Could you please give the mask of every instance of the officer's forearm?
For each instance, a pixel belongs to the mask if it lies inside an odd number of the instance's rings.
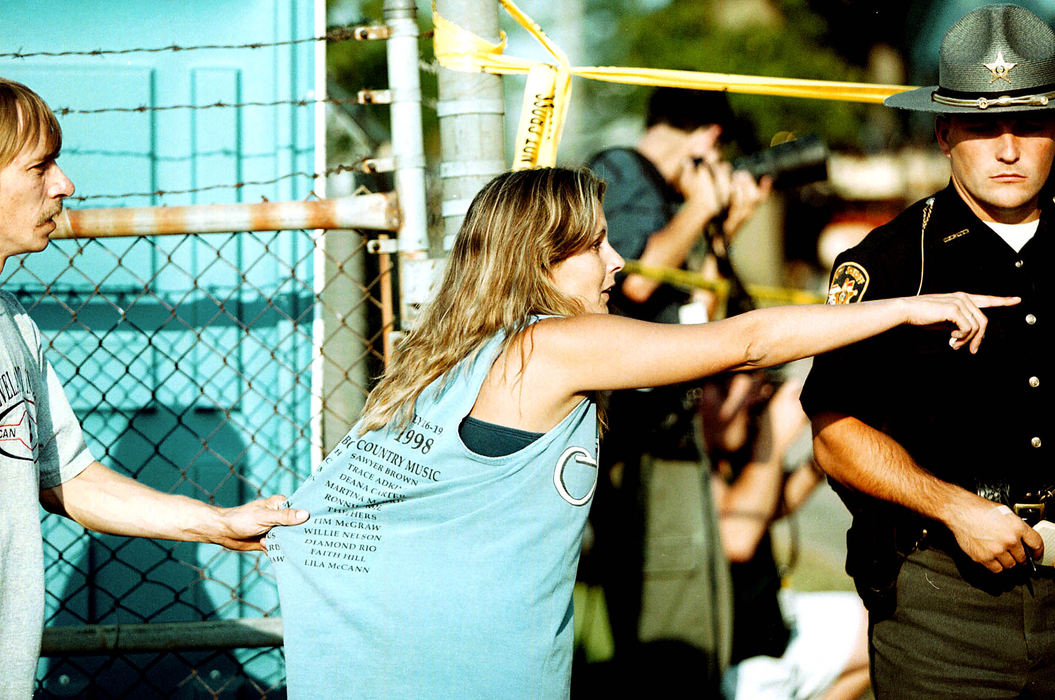
[[[961,550],[976,562],[996,573],[1025,561],[1025,547],[1029,548],[1035,557],[1043,553],[1043,544],[1039,535],[1005,506],[992,503],[965,489],[937,478],[916,464],[902,447],[890,437],[851,417],[834,414],[821,414],[813,417],[815,457],[823,469],[838,481],[867,495],[901,505],[942,523],[950,530]]]
[[[949,504],[960,500],[970,492],[937,478],[915,463],[911,456],[894,439],[853,417],[831,413],[822,413],[812,417],[814,436],[814,456],[819,466],[833,479],[865,495],[898,504],[932,519],[944,522],[948,516]]]

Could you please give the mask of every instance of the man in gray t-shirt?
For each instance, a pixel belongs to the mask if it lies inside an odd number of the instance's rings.
[[[214,543],[236,550],[263,550],[262,538],[273,526],[303,523],[308,513],[283,509],[284,496],[278,495],[234,508],[219,508],[190,498],[158,492],[113,471],[93,459],[56,374],[44,355],[38,328],[11,295],[0,290],[0,489],[3,493],[0,526],[0,700],[31,697],[43,624],[44,596],[43,563],[39,504],[88,528],[109,534]],[[73,194],[74,186],[55,162],[61,148],[61,130],[51,110],[33,91],[18,83],[0,78],[0,273],[9,256],[45,250],[66,196]]]

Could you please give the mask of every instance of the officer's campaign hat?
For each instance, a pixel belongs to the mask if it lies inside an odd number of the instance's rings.
[[[1025,8],[1003,4],[982,7],[967,14],[948,30],[940,46],[939,85],[896,93],[884,101],[885,105],[905,109],[937,113],[965,113],[988,114],[1055,108],[1055,34],[1045,22]]]

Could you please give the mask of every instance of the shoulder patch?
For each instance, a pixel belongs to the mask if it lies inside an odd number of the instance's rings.
[[[861,300],[868,286],[869,276],[864,267],[857,263],[852,262],[841,264],[834,272],[826,303],[831,305],[855,303]]]

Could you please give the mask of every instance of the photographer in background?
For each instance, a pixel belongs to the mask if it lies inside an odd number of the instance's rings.
[[[712,489],[723,549],[730,563],[734,604],[731,667],[724,673],[722,691],[725,698],[825,698],[829,700],[858,698],[869,685],[865,608],[855,593],[839,591],[802,593],[782,587],[782,572],[775,559],[770,534],[771,524],[800,508],[825,476],[814,464],[806,439],[808,420],[799,403],[802,380],[792,365],[772,370],[727,374],[713,377],[703,385],[700,403],[703,435],[712,469]]]
[[[713,691],[730,654],[731,606],[727,564],[721,551],[708,482],[695,428],[696,398],[693,387],[680,386],[612,393],[597,491],[609,491],[597,499],[591,520],[596,540],[581,577],[604,587],[615,644],[615,667],[626,670],[639,661],[674,686],[687,676],[696,684],[705,680]],[[623,256],[649,266],[682,268],[711,225],[712,237],[727,243],[772,189],[768,176],[757,182],[748,172],[736,171],[721,156],[720,139],[738,126],[723,93],[659,87],[650,98],[645,132],[634,149],[612,148],[595,155],[587,165],[608,184],[604,205],[611,245]],[[706,310],[686,293],[636,274],[618,278],[609,303],[613,312],[643,320],[671,323],[707,321]]]

